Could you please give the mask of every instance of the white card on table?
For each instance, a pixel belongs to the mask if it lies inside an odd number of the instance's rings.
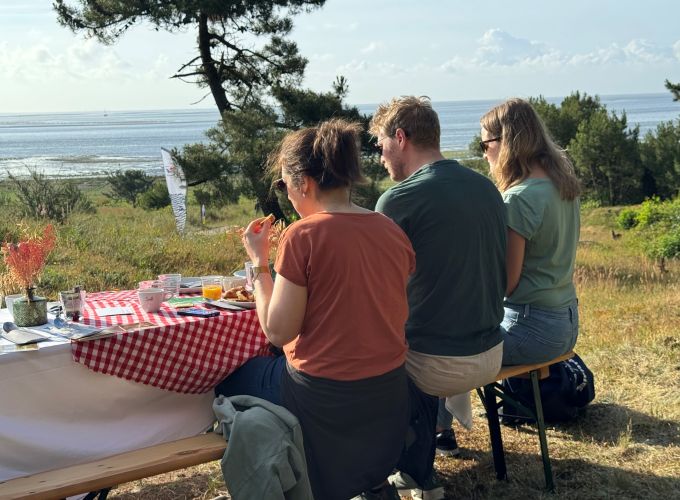
[[[134,312],[132,308],[128,306],[129,307],[105,307],[96,309],[97,316],[102,317],[107,316],[120,315],[133,314]]]

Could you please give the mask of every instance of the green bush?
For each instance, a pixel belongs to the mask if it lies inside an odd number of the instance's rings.
[[[165,207],[171,204],[166,182],[162,180],[154,183],[150,189],[140,194],[137,200],[139,207],[146,210],[157,210]]]
[[[63,224],[72,213],[93,213],[97,210],[87,196],[81,191],[74,181],[55,180],[47,179],[43,173],[29,169],[29,178],[20,178],[8,173],[8,185],[16,197],[14,201],[10,202],[10,206],[16,209],[21,217],[27,217],[35,219],[49,219]],[[7,197],[3,202],[7,201]]]
[[[630,229],[638,225],[638,213],[635,209],[629,208],[624,208],[619,214],[616,221],[618,227],[624,229]]]
[[[621,227],[632,220],[635,220],[633,244],[638,245],[649,258],[658,259],[680,258],[680,197],[662,202],[657,196],[643,202],[638,210],[627,208],[622,211],[617,221]],[[627,212],[633,215],[626,215]]]
[[[648,227],[662,220],[664,215],[664,209],[665,203],[661,202],[659,197],[654,197],[643,201],[637,214],[637,222],[640,227]]]
[[[680,258],[680,227],[673,231],[664,233],[655,238],[647,240],[643,246],[647,255],[652,258],[659,259]]]
[[[149,190],[154,183],[154,179],[141,170],[132,170],[124,171],[120,170],[115,172],[107,174],[107,181],[111,190],[110,192],[104,194],[112,199],[128,201],[135,207],[141,194]]]

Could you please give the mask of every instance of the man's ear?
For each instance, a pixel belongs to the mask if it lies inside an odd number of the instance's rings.
[[[400,148],[403,149],[407,136],[406,132],[401,128],[397,128],[394,136],[397,141]]]

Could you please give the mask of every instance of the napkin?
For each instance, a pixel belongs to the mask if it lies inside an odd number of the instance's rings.
[[[4,331],[0,332],[0,335],[7,340],[15,344],[19,345],[23,345],[45,341],[50,340],[46,337],[30,331],[18,329],[13,329],[8,332]]]

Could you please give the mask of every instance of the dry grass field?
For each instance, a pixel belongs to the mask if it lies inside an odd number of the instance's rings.
[[[576,350],[594,372],[597,397],[576,422],[548,428],[548,440],[557,489],[554,496],[545,492],[542,465],[535,426],[502,427],[509,478],[507,482],[495,480],[487,428],[481,405],[477,402],[474,428],[470,431],[455,428],[463,454],[458,458],[438,458],[436,466],[445,483],[447,498],[498,499],[554,498],[559,499],[680,499],[680,263],[672,261],[662,273],[655,264],[640,256],[627,245],[626,235],[613,240],[611,233],[614,215],[611,209],[595,209],[584,214],[576,277],[580,301],[581,329]],[[227,495],[218,462],[119,486],[110,496],[117,499],[208,499]]]
[[[495,480],[487,428],[481,406],[476,400],[474,428],[470,431],[455,428],[462,451],[461,458],[438,458],[436,465],[446,485],[447,498],[493,499],[555,498],[560,499],[661,499],[680,498],[680,261],[670,261],[663,273],[656,264],[642,257],[624,235],[612,238],[616,209],[584,210],[576,276],[580,303],[581,331],[576,350],[595,373],[596,399],[576,422],[549,428],[548,441],[557,487],[556,495],[546,494],[537,436],[534,426],[502,429],[508,468],[509,481]],[[207,227],[200,227],[196,207],[190,207],[190,238],[177,238],[169,209],[149,213],[123,206],[101,206],[97,215],[77,215],[59,230],[58,247],[43,279],[41,292],[53,299],[59,289],[81,282],[89,290],[133,287],[138,280],[148,279],[162,272],[180,272],[193,276],[215,272],[228,274],[245,259],[240,245],[213,228],[224,225],[226,220],[242,224],[252,217],[253,203],[246,201],[223,212],[210,214]],[[217,462],[118,486],[111,492],[110,499],[209,499],[228,494]]]

